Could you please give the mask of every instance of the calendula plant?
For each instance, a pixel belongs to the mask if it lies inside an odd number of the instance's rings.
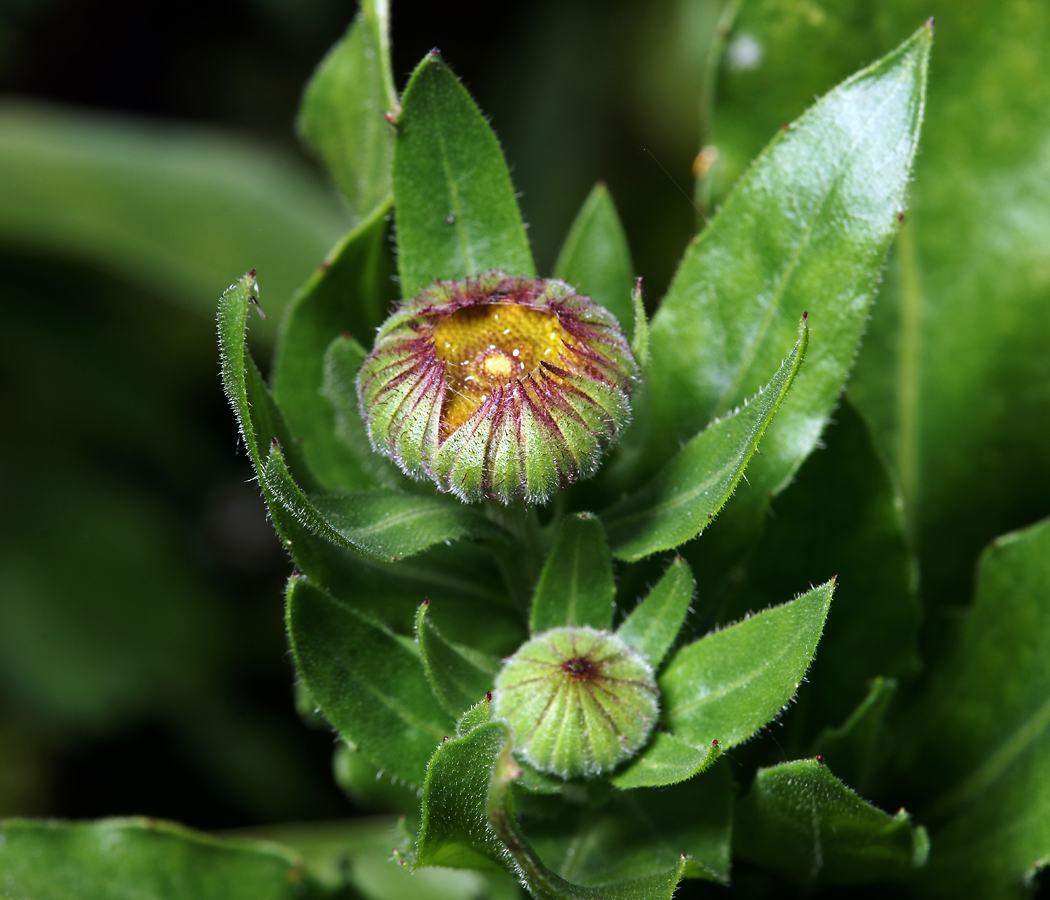
[[[827,95],[763,151],[716,217],[687,250],[673,283],[650,323],[611,198],[601,185],[587,199],[549,279],[537,275],[506,162],[483,116],[438,52],[425,57],[398,98],[387,70],[383,16],[367,6],[354,29],[321,66],[305,95],[300,127],[360,212],[360,221],[298,297],[287,315],[268,387],[246,352],[245,329],[258,286],[254,271],[226,292],[218,313],[224,382],[276,528],[296,564],[287,594],[287,623],[305,709],[319,712],[344,739],[343,781],[352,795],[378,776],[412,796],[398,858],[406,865],[504,869],[536,897],[669,897],[684,877],[729,883],[732,845],[740,857],[791,876],[849,883],[906,879],[927,859],[926,831],[866,803],[817,756],[762,770],[744,801],[734,804],[733,768],[721,758],[772,722],[792,703],[816,652],[832,603],[835,579],[706,634],[712,598],[697,599],[694,568],[711,568],[698,540],[710,528],[723,531],[716,564],[740,566],[771,499],[789,483],[815,446],[840,397],[866,321],[884,258],[900,222],[922,118],[931,25]],[[785,853],[787,840],[817,828],[822,848],[819,861]],[[388,234],[395,236],[396,281],[391,280]],[[715,523],[746,471],[747,486]]]
[[[1022,897],[1050,858],[1047,763],[1050,524],[1004,536],[981,557],[974,610],[952,637],[929,640],[921,679],[916,572],[900,489],[915,490],[905,455],[888,468],[871,368],[861,372],[859,410],[843,393],[867,326],[888,252],[904,225],[923,118],[933,21],[781,126],[749,165],[751,131],[732,125],[697,157],[699,209],[723,202],[687,247],[665,297],[646,303],[609,190],[597,184],[579,212],[551,272],[537,273],[506,160],[489,124],[439,53],[427,54],[398,94],[391,71],[386,4],[372,0],[318,68],[304,95],[298,127],[339,188],[355,223],[287,308],[268,380],[250,356],[245,332],[267,278],[266,259],[223,294],[218,319],[223,381],[274,526],[295,566],[287,585],[286,618],[302,717],[337,734],[336,780],[357,803],[402,813],[396,832],[365,840],[352,831],[269,833],[289,847],[205,838],[170,826],[128,821],[72,826],[8,823],[0,853],[18,895],[72,896],[77,864],[168,898],[174,870],[194,896],[465,896],[658,900],[711,883],[770,897],[798,891],[848,896],[856,888],[929,897]],[[366,844],[417,880],[350,879],[334,861],[361,858]],[[778,37],[741,31],[727,52],[744,73]],[[908,231],[890,283],[908,317],[915,286]],[[426,881],[433,867],[481,872],[462,881]],[[65,883],[49,869],[67,859]]]

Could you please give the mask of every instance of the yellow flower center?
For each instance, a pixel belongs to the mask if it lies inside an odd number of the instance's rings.
[[[446,362],[446,378],[449,388],[441,415],[443,437],[449,434],[469,419],[495,389],[503,387],[530,374],[545,360],[556,365],[562,352],[564,336],[560,322],[555,314],[515,304],[495,304],[463,307],[434,325],[431,336],[438,356]]]

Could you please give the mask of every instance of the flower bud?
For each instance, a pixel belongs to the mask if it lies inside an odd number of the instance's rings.
[[[493,271],[461,282],[437,282],[414,299],[401,304],[380,329],[374,348],[360,370],[357,383],[359,403],[373,446],[414,478],[428,478],[467,502],[487,497],[506,503],[516,499],[543,504],[556,489],[595,472],[602,453],[617,440],[629,417],[629,391],[638,369],[613,315],[561,281],[510,277]]]
[[[587,627],[555,627],[532,638],[510,657],[497,677],[494,694],[494,714],[508,721],[515,730],[515,752],[536,768],[566,778],[598,775],[634,755],[645,743],[659,714],[658,691],[648,662],[615,635]]]

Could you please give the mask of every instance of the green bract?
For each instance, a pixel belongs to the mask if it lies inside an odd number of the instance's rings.
[[[493,272],[459,282],[439,282],[399,307],[381,327],[375,345],[356,376],[360,407],[373,445],[413,478],[427,477],[466,502],[488,497],[505,503],[522,498],[531,503],[544,503],[554,491],[596,471],[602,452],[615,442],[629,417],[628,395],[638,369],[614,317],[563,282],[521,278]]]

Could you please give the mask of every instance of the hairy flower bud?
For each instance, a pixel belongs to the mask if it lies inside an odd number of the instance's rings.
[[[561,281],[517,278],[493,271],[461,282],[438,282],[397,309],[380,329],[375,345],[358,374],[358,401],[374,446],[414,478],[429,478],[468,503],[484,497],[505,502],[521,498],[533,503],[544,503],[556,489],[595,472],[602,452],[615,442],[629,418],[628,396],[638,369],[613,315]]]
[[[634,755],[646,741],[659,714],[658,693],[651,668],[642,657],[614,635],[587,627],[559,627],[535,636],[509,658],[495,681],[494,714],[509,721],[515,732],[515,752],[536,768],[566,778],[598,775]]]

